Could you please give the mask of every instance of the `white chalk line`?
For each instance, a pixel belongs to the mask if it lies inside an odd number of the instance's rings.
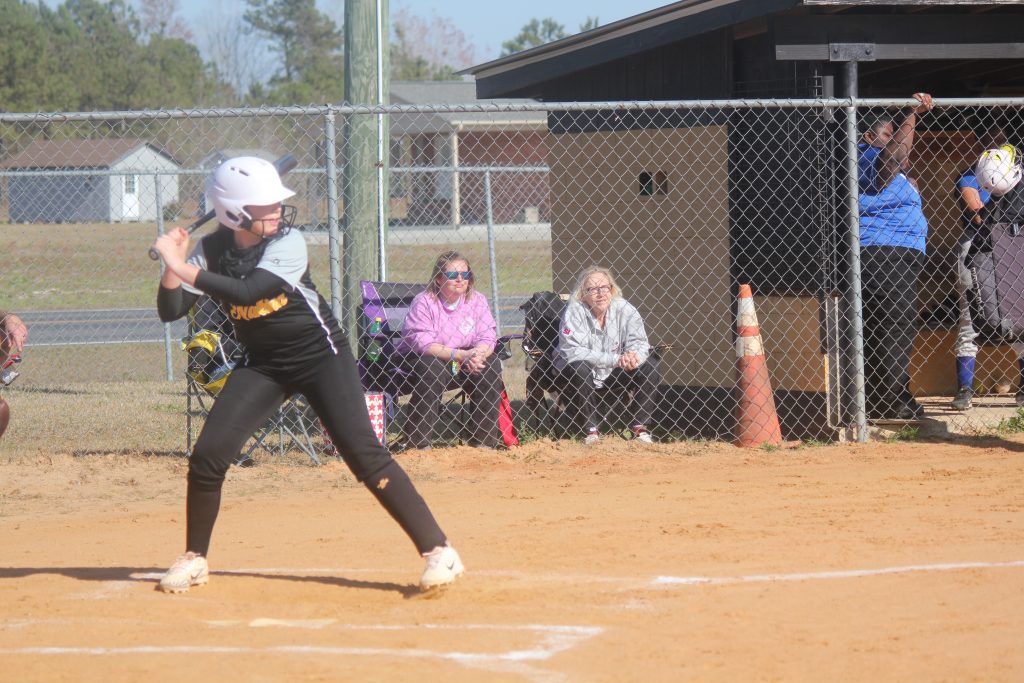
[[[382,576],[395,574],[394,570],[378,569],[333,567],[323,568],[265,568],[210,569],[210,575],[275,576],[318,576],[343,577],[351,575],[371,575]],[[513,570],[500,570],[472,569],[472,575],[503,578],[526,579],[535,581],[576,583],[580,582],[617,584],[642,582],[646,579],[635,577],[620,577],[580,574],[556,573],[532,573]],[[133,572],[129,576],[133,581],[157,581],[163,577],[165,572],[161,571]]]
[[[541,642],[534,647],[495,653],[479,653],[460,651],[441,651],[417,648],[380,648],[301,645],[260,647],[244,646],[196,646],[186,645],[115,647],[52,647],[0,648],[0,655],[84,655],[89,656],[183,654],[291,654],[337,656],[367,656],[452,661],[468,667],[519,674],[537,683],[562,681],[565,677],[556,672],[537,669],[530,664],[544,661],[604,632],[602,627],[551,625],[440,624],[396,625],[386,624],[370,625],[336,624],[334,620],[288,620],[259,618],[244,622],[221,621],[206,623],[211,626],[234,626],[245,623],[250,627],[334,628],[375,631],[446,630],[530,631],[540,634]],[[927,564],[865,569],[751,575],[734,577],[690,576],[658,576],[643,585],[651,587],[725,585],[857,578],[906,573],[1011,568],[1024,568],[1024,560],[1001,562],[975,562]],[[637,586],[639,579],[556,574],[530,574],[521,572],[480,570],[474,574],[542,580],[578,582],[582,580]],[[384,571],[329,568],[311,569],[258,568],[249,569],[219,570],[223,574],[252,574],[333,575]],[[130,577],[137,580],[159,579],[163,573],[137,572]]]
[[[319,630],[338,623],[336,619],[288,619],[266,618],[257,618],[249,621],[235,620],[226,620],[206,621],[207,625],[220,628],[234,628],[240,626],[247,626],[251,628],[262,628],[277,627]]]
[[[51,655],[94,656],[184,654],[287,654],[413,658],[446,660],[469,666],[485,668],[544,661],[604,632],[603,627],[562,625],[432,624],[404,625],[380,624],[373,625],[329,624],[333,627],[353,631],[463,631],[528,632],[537,634],[541,641],[532,648],[493,653],[482,653],[462,651],[441,651],[418,648],[384,648],[299,645],[258,647],[240,646],[147,645],[127,647],[52,647],[42,646],[0,649],[0,655],[21,655],[40,656]],[[552,680],[560,677],[553,672],[538,671],[527,666],[503,670],[513,671],[535,680]],[[295,626],[286,620],[256,619],[247,623],[251,627],[274,625]],[[219,621],[206,623],[217,626],[231,626],[246,622]]]
[[[614,584],[627,587],[686,585],[724,585],[870,577],[891,574],[979,569],[1016,568],[1024,567],[1024,560],[1000,562],[974,562],[923,564],[880,568],[749,575],[743,576],[673,576],[663,575],[648,579],[641,577],[617,577],[583,574],[547,573],[533,573],[509,570],[473,570],[471,575],[553,583],[595,583]],[[343,576],[353,574],[386,574],[391,572],[381,569],[328,568],[251,568],[211,570],[210,574],[233,575]],[[164,572],[137,572],[130,575],[133,580],[160,580]]]
[[[345,576],[355,574],[363,574],[381,575],[391,573],[383,569],[351,568],[331,567],[333,568],[264,568],[210,569],[210,575],[267,575],[300,576]],[[154,572],[133,572],[128,576],[134,580],[160,580],[166,572],[160,571]]]
[[[84,600],[108,600],[113,598],[119,596],[129,590],[133,583],[132,581],[117,580],[104,582],[99,588],[89,592],[84,592],[73,597]]]
[[[723,585],[753,583],[765,583],[869,577],[894,574],[924,572],[957,571],[971,569],[987,569],[1024,567],[1024,561],[1010,561],[1006,562],[982,562],[946,563],[923,565],[912,565],[870,569],[842,570],[780,574],[765,574],[734,577],[684,576],[658,576],[651,583],[656,586],[677,585]]]

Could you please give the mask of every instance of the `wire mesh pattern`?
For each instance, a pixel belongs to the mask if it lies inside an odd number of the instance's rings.
[[[342,322],[362,363],[375,363],[359,288],[362,280],[426,286],[438,254],[455,249],[472,262],[476,288],[488,301],[499,335],[519,334],[501,372],[521,437],[550,433],[557,438],[578,437],[560,409],[567,387],[527,388],[530,373],[549,351],[531,346],[527,302],[539,291],[569,296],[587,266],[603,265],[614,275],[621,297],[637,310],[657,359],[660,380],[650,427],[656,440],[703,438],[735,440],[739,418],[779,422],[784,439],[832,439],[866,424],[937,419],[956,432],[990,431],[1024,404],[1017,334],[986,323],[981,281],[990,268],[1011,327],[1020,291],[1015,218],[994,234],[988,216],[1003,199],[970,189],[970,172],[986,147],[1023,144],[1024,100],[937,100],[935,109],[918,117],[904,177],[914,181],[928,229],[923,251],[900,242],[903,226],[887,227],[890,242],[908,250],[880,258],[865,237],[863,173],[856,166],[870,125],[887,113],[897,132],[910,101],[770,100],[567,104],[535,103],[35,114],[0,114],[0,227],[7,257],[0,273],[0,308],[18,313],[31,330],[17,382],[2,389],[14,415],[4,446],[50,448],[57,442],[78,453],[134,451],[185,454],[188,321],[160,324],[153,305],[160,265],[144,255],[155,236],[175,225],[187,225],[212,207],[202,189],[207,175],[225,158],[248,153],[273,160],[289,152],[299,160],[284,182],[296,191],[297,225],[307,239],[313,280]],[[737,294],[744,283],[752,287],[770,400],[743,401],[737,326]],[[883,345],[905,347],[909,415],[870,404],[878,382],[897,392],[901,367]],[[634,395],[602,398],[602,437],[616,438]],[[912,325],[903,328],[871,307],[877,293],[910,309]],[[389,403],[389,436],[400,434],[404,400]],[[455,401],[440,417],[463,425],[465,408]],[[331,451],[321,434],[312,434],[316,460]],[[990,204],[975,217],[972,198]]]

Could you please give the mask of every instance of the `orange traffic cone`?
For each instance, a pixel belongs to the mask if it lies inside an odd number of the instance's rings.
[[[735,444],[741,447],[758,447],[765,444],[782,445],[782,438],[771,386],[750,285],[742,284],[739,289],[736,329],[736,347],[738,378],[737,389],[736,435]]]

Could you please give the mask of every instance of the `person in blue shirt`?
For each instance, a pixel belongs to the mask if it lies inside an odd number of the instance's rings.
[[[970,255],[979,251],[991,250],[990,236],[983,223],[983,211],[992,196],[979,185],[973,163],[958,176],[955,186],[957,200],[962,212],[963,231],[958,242],[958,286],[959,326],[955,347],[957,381],[958,387],[956,395],[950,405],[954,410],[963,411],[971,409],[974,395],[974,382],[978,345],[975,341],[980,334],[973,326],[969,303],[969,293],[975,287],[968,263]],[[994,124],[978,134],[979,145],[983,150],[997,147],[1008,142],[1005,133],[999,125]],[[1024,407],[1024,343],[1014,342],[1011,347],[1017,356],[1021,374],[1021,379],[1016,397],[1017,407]]]
[[[913,96],[918,104],[906,110],[898,128],[886,114],[870,120],[859,147],[858,163],[861,272],[863,316],[866,408],[869,419],[915,420],[923,417],[923,409],[910,392],[909,364],[916,332],[917,308],[917,279],[925,261],[927,225],[918,188],[910,173],[910,159],[918,115],[931,111],[933,104],[930,94],[918,93]]]

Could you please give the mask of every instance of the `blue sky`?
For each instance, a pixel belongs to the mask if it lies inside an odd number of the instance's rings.
[[[602,25],[669,4],[674,0],[390,0],[390,9],[392,13],[404,8],[413,14],[426,18],[436,15],[450,20],[452,24],[462,31],[474,45],[478,63],[497,58],[500,54],[501,43],[517,34],[521,28],[533,18],[543,19],[549,17],[564,25],[567,33],[576,33],[588,16],[597,16]],[[182,15],[195,31],[202,26],[203,14],[209,7],[219,5],[224,8],[237,8],[238,13],[244,10],[245,3],[239,0],[179,0]],[[344,17],[344,0],[317,0],[317,7],[333,18]]]

